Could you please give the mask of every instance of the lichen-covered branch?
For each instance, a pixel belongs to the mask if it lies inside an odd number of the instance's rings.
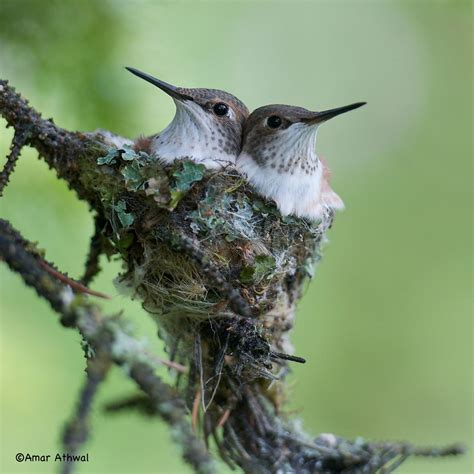
[[[92,357],[89,361],[87,381],[81,395],[76,415],[67,426],[64,436],[64,443],[70,454],[74,454],[87,437],[86,420],[95,391],[104,377],[110,363],[127,367],[130,375],[137,385],[151,400],[157,414],[172,427],[175,441],[181,443],[184,459],[188,462],[200,473],[215,473],[214,464],[203,442],[195,436],[187,419],[187,413],[183,403],[172,388],[168,386],[155,374],[156,360],[147,353],[142,343],[134,339],[124,328],[120,317],[103,317],[98,308],[81,295],[74,297],[70,288],[52,277],[39,263],[41,256],[34,251],[34,245],[22,238],[20,234],[5,221],[0,219],[0,258],[14,271],[19,274],[27,285],[35,289],[39,296],[47,300],[55,311],[60,314],[62,324],[68,327],[77,328],[87,344]],[[75,464],[67,464],[66,470],[72,469]]]
[[[106,225],[105,221],[102,217],[97,215],[94,220],[94,233],[91,238],[89,249],[89,253],[85,265],[85,271],[80,281],[85,285],[89,285],[98,273],[100,273],[101,269],[99,261],[101,256],[104,252],[105,243],[104,242],[103,230]]]
[[[136,144],[104,131],[88,134],[67,131],[44,119],[4,81],[0,81],[0,113],[21,139],[11,155],[4,174],[8,176],[23,144],[27,144],[37,149],[42,157],[77,194],[79,198],[87,201],[97,219],[83,282],[89,282],[99,270],[98,259],[101,254],[120,256],[126,266],[118,282],[123,292],[142,301],[144,308],[156,321],[170,359],[169,364],[187,369],[177,379],[175,387],[169,387],[154,375],[154,362],[121,327],[119,319],[101,317],[97,307],[88,302],[83,295],[73,296],[71,290],[38,264],[39,258],[5,221],[0,225],[2,256],[11,267],[61,314],[63,324],[77,327],[94,350],[109,354],[112,362],[130,367],[129,374],[152,401],[146,412],[155,413],[175,428],[176,441],[184,445],[184,458],[200,472],[210,472],[214,468],[203,442],[195,436],[185,414],[190,413],[193,425],[208,446],[215,445],[221,458],[230,465],[251,473],[296,472],[389,472],[410,455],[443,455],[460,453],[459,448],[421,453],[405,443],[380,444],[363,441],[350,442],[332,435],[323,435],[313,439],[297,428],[297,424],[282,415],[281,404],[285,397],[285,379],[290,363],[305,362],[302,357],[295,356],[290,340],[298,300],[305,282],[311,276],[333,217],[329,212],[317,223],[281,216],[274,204],[259,197],[234,169],[212,172],[197,164],[182,159],[165,168]],[[132,352],[122,351],[124,342],[124,337],[133,348]],[[83,393],[90,393],[94,380],[88,380]],[[81,427],[72,433],[79,439],[85,438]],[[83,420],[87,410],[79,411],[75,419]],[[138,406],[133,400],[117,408]]]
[[[84,386],[81,391],[80,396],[74,416],[66,425],[63,435],[63,445],[66,453],[72,456],[76,455],[79,451],[81,447],[88,439],[90,430],[89,423],[89,417],[94,399],[100,384],[103,382],[111,366],[111,358],[107,353],[99,352],[87,359],[86,378]],[[68,474],[73,471],[74,463],[64,463],[62,470],[63,474]]]
[[[83,162],[95,159],[90,156],[94,149],[98,146],[97,153],[101,153],[100,143],[96,143],[82,134],[68,132],[56,126],[52,119],[44,120],[39,113],[29,106],[27,101],[20,96],[5,80],[0,80],[0,113],[6,121],[8,126],[14,127],[16,135],[26,137],[22,144],[26,144],[36,148],[51,167],[55,169],[60,177],[64,178],[78,193],[81,197],[86,198],[89,193],[81,186],[79,175],[81,167],[86,163]]]
[[[3,191],[7,184],[8,184],[9,178],[14,169],[22,148],[26,144],[28,137],[29,132],[27,128],[21,131],[15,131],[14,137],[11,146],[10,154],[7,157],[7,161],[0,175],[0,198],[3,194]]]

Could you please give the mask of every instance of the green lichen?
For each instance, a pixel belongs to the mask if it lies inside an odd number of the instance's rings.
[[[115,148],[109,148],[106,155],[100,157],[96,160],[98,165],[111,165],[116,163],[119,156],[119,150]]]
[[[127,190],[132,191],[137,191],[143,187],[145,180],[141,172],[141,167],[138,160],[134,160],[132,163],[125,166],[121,169],[121,174],[125,179],[125,183]]]
[[[259,219],[259,214],[255,213],[251,204],[245,196],[235,192],[242,184],[236,187],[232,187],[225,189],[221,186],[222,182],[217,182],[216,185],[210,185],[206,191],[205,197],[199,201],[197,209],[191,213],[190,218],[193,232],[197,234],[202,233],[211,236],[214,240],[223,236],[227,242],[232,242],[238,239],[247,239],[251,240],[256,238],[255,229],[255,222]],[[230,193],[229,189],[234,189]]]
[[[269,255],[256,255],[253,266],[245,266],[240,273],[240,281],[245,284],[260,283],[265,277],[268,278],[270,277],[272,272],[276,269],[276,262],[274,257]]]
[[[170,210],[173,210],[185,195],[187,191],[191,188],[194,183],[200,181],[204,176],[206,169],[204,165],[195,163],[191,161],[179,161],[176,166],[177,168],[171,175],[176,179],[170,190],[171,192],[171,199],[168,206]]]
[[[126,212],[127,206],[124,200],[119,200],[116,204],[112,206],[114,211],[115,211],[120,222],[122,226],[126,228],[131,226],[133,223],[135,218],[132,212]]]
[[[96,163],[99,165],[111,165],[116,164],[118,160],[129,161],[139,160],[144,161],[148,161],[150,156],[145,153],[141,151],[137,152],[131,147],[125,144],[122,148],[108,147],[106,148],[107,154],[98,158]]]

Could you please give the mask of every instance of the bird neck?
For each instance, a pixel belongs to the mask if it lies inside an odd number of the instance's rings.
[[[198,163],[202,163],[209,168],[217,168],[221,167],[223,163],[234,162],[236,158],[223,152],[217,145],[213,123],[212,119],[199,105],[192,101],[186,101],[182,102],[176,100],[176,113],[171,123],[160,134],[155,137],[151,146],[152,153],[166,163],[170,163],[176,159],[187,158]]]
[[[274,135],[267,136],[254,141],[250,139],[242,151],[251,156],[260,167],[273,169],[280,173],[285,173],[292,174],[301,172],[308,174],[315,172],[319,165],[319,160],[316,154],[315,148],[316,144],[316,129],[303,123],[296,123]]]

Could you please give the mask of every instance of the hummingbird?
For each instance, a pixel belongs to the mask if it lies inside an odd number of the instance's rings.
[[[140,138],[135,142],[137,148],[144,149],[167,165],[177,159],[186,158],[198,163],[204,164],[208,168],[217,169],[230,164],[234,164],[241,148],[243,125],[249,114],[247,107],[238,98],[227,92],[215,89],[195,88],[183,88],[174,86],[134,68],[126,67],[128,71],[156,86],[167,94],[174,100],[176,107],[176,112],[172,121],[162,132],[150,137]]]
[[[320,112],[313,112],[301,107],[277,104],[260,107],[251,113],[244,126],[242,150],[236,161],[236,167],[245,176],[258,193],[275,201],[282,215],[293,215],[311,220],[320,220],[326,211],[343,209],[344,205],[342,200],[330,186],[330,172],[324,159],[318,157],[315,150],[317,130],[322,123],[336,116],[363,106],[366,102],[360,102],[349,105]]]

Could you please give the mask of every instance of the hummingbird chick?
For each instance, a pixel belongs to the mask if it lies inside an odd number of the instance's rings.
[[[344,208],[343,200],[331,189],[329,182],[329,170],[324,162],[317,155],[315,150],[317,130],[321,123],[331,118],[362,106],[366,102],[359,102],[347,106],[320,112],[312,112],[301,107],[285,105],[269,105],[258,108],[250,114],[244,127],[242,150],[236,162],[237,167],[260,194],[275,201],[282,215],[294,215],[314,220],[322,218],[325,210],[336,210]]]
[[[128,71],[156,86],[166,93],[174,100],[176,107],[176,113],[171,123],[160,133],[144,139],[138,139],[136,144],[141,148],[146,148],[149,153],[155,156],[164,163],[172,163],[175,159],[186,158],[198,163],[204,164],[208,168],[217,169],[229,164],[234,164],[241,148],[241,140],[244,121],[249,113],[247,107],[236,97],[224,91],[213,89],[196,88],[191,89],[176,87],[131,67],[126,67]]]

